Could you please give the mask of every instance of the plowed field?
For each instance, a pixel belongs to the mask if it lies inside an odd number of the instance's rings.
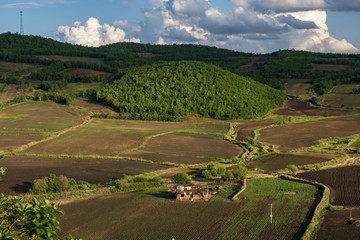
[[[324,219],[316,236],[316,240],[341,240],[339,239],[348,240],[354,240],[360,238],[360,227],[359,222],[348,222],[350,218],[350,210],[338,210],[334,211],[327,211],[325,214]],[[354,209],[351,213],[352,217],[356,220],[360,220],[360,209]]]
[[[19,194],[27,191],[31,184],[35,179],[40,178],[51,173],[55,173],[57,175],[64,175],[79,180],[84,180],[96,184],[102,184],[121,177],[123,173],[128,175],[139,174],[146,172],[168,168],[165,166],[148,163],[131,161],[119,160],[91,159],[61,158],[35,157],[5,157],[4,159],[0,159],[0,166],[7,166],[6,176],[2,176],[3,180],[0,185],[0,192],[7,194]]]
[[[348,166],[350,167],[345,167],[323,170],[315,172],[310,172],[298,174],[298,177],[314,181],[320,182],[324,184],[330,188],[330,199],[331,203],[335,205],[352,206],[360,206],[360,192],[359,188],[360,184],[360,166]]]
[[[333,118],[308,122],[293,124],[289,124],[281,126],[270,128],[265,129],[260,132],[261,136],[259,140],[267,143],[279,145],[279,150],[283,151],[287,151],[311,146],[315,144],[317,140],[324,138],[335,137],[343,137],[352,135],[360,133],[360,114],[355,116],[344,117],[338,118]]]
[[[259,168],[268,171],[272,171],[286,168],[288,165],[293,164],[298,166],[323,162],[325,162],[337,157],[336,155],[326,154],[312,153],[308,153],[304,153],[282,154],[274,154],[261,157],[260,158],[250,162],[247,166],[250,169]]]
[[[135,151],[120,155],[135,158],[149,159],[155,162],[163,162],[184,163],[186,164],[208,162],[217,158],[223,158],[230,159],[241,155],[243,151],[240,147],[236,145],[224,140],[223,137],[214,135],[206,135],[182,133],[170,133],[154,137],[148,140],[144,146]]]

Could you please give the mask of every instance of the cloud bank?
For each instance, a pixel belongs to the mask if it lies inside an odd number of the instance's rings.
[[[75,22],[73,27],[65,26],[59,26],[57,30],[54,35],[57,39],[74,44],[92,47],[96,47],[109,44],[120,42],[140,42],[140,39],[134,38],[126,39],[126,34],[124,30],[120,28],[106,24],[102,25],[100,24],[98,19],[90,17],[86,22]],[[123,25],[127,23],[122,23]]]
[[[360,51],[344,39],[337,39],[331,36],[326,23],[327,17],[326,10],[341,11],[360,11],[360,1],[344,0],[340,2],[333,0],[230,0],[234,6],[226,14],[207,0],[147,0],[149,8],[142,10],[145,17],[144,21],[135,24],[123,20],[115,21],[112,26],[105,24],[101,26],[97,19],[91,18],[84,23],[76,22],[73,27],[65,26],[60,26],[55,34],[59,39],[76,44],[91,46],[96,46],[123,41],[163,44],[186,43],[208,45],[232,49],[240,51],[260,53],[271,52],[281,49],[293,49],[320,52],[330,52],[353,53]]]

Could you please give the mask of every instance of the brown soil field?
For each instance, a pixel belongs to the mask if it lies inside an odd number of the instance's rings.
[[[359,239],[360,235],[360,209],[355,209],[351,210],[350,209],[346,210],[338,210],[326,211],[323,221],[320,226],[320,228],[316,235],[316,240],[352,240]],[[355,222],[350,221],[350,211],[353,218]]]
[[[0,111],[0,150],[14,150],[17,148],[35,141],[38,141],[45,138],[50,135],[69,127],[80,124],[84,121],[84,114],[81,114],[68,107],[54,103],[36,102],[29,103],[19,104]]]
[[[278,153],[261,157],[247,164],[247,168],[251,170],[257,168],[262,169],[268,171],[272,171],[286,168],[288,165],[293,164],[299,166],[324,162],[331,160],[337,157],[336,155],[327,154],[313,153],[302,153],[282,154],[278,154]]]
[[[290,115],[299,116],[303,115],[310,116],[324,116],[324,113],[327,112],[329,117],[330,116],[345,116],[349,114],[349,111],[345,110],[332,110],[318,109],[309,105],[309,103],[303,102],[290,101],[286,101],[283,108],[278,110],[272,113],[279,115]]]
[[[211,123],[170,123],[143,121],[131,121],[102,119],[94,119],[93,121],[79,128],[70,131],[56,138],[36,145],[26,150],[26,152],[38,154],[48,153],[49,154],[86,155],[91,155],[114,156],[122,151],[136,148],[145,141],[148,137],[159,134],[175,131],[183,131],[187,130],[207,133],[212,132],[217,133],[222,131],[225,135],[228,125],[224,123],[217,124]]]
[[[105,79],[108,79],[114,75],[115,74],[109,73],[98,71],[88,69],[74,68],[69,68],[71,69],[67,69],[63,71],[67,74],[78,76],[97,76],[101,77]]]
[[[115,111],[115,110],[108,106],[93,102],[85,98],[77,98],[72,102],[71,106],[78,107],[82,108],[91,113],[99,113],[97,114],[104,113],[109,113],[112,115],[118,115],[119,113]]]
[[[114,179],[120,178],[123,174],[132,175],[169,168],[166,166],[141,162],[123,160],[105,159],[87,159],[65,158],[34,157],[20,156],[16,156],[14,157],[6,157],[0,160],[0,166],[4,166],[7,167],[6,175],[2,177],[3,179],[0,185],[0,192],[7,194],[17,194],[26,192],[34,180],[53,173],[57,175],[64,175],[79,180],[84,180],[94,184],[103,184]]]
[[[359,94],[352,94],[352,89],[355,88],[360,88],[360,84],[353,84],[351,85],[345,85],[337,86],[332,89],[330,93],[326,94],[322,102],[323,105],[328,105],[336,107],[341,107],[342,105],[346,108],[360,108],[360,98]]]
[[[298,177],[314,181],[320,182],[324,184],[330,188],[330,200],[331,204],[335,205],[350,206],[360,206],[360,196],[359,192],[360,178],[360,166],[349,166],[345,167],[335,168],[314,172],[301,173],[297,175]]]
[[[330,64],[311,64],[313,68],[313,70],[328,71],[344,71],[352,66],[346,65]]]
[[[250,137],[254,138],[255,136],[254,130],[264,127],[269,126],[273,124],[273,122],[268,120],[263,120],[261,121],[249,121],[245,122],[238,126],[237,127],[237,135],[236,140],[239,141],[243,141],[245,137],[249,136]]]
[[[315,144],[317,140],[332,137],[344,137],[360,133],[360,115],[355,115],[353,116],[337,118],[332,118],[301,123],[291,124],[265,129],[260,132],[261,135],[259,141],[279,145],[279,151],[288,151],[311,146]]]
[[[239,147],[223,139],[223,137],[214,135],[205,135],[182,133],[170,133],[151,138],[147,141],[145,145],[136,151],[123,154],[122,156],[147,159],[157,162],[166,162],[192,164],[208,162],[217,158],[223,158],[227,159],[236,157],[242,154],[243,150]]]
[[[49,55],[45,55],[43,56],[36,56],[39,58],[43,60],[57,60],[65,62],[68,61],[72,61],[89,62],[100,63],[104,63],[104,59],[99,58],[85,57],[79,57],[67,56]]]

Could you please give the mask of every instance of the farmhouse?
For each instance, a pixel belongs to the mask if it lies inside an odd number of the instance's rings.
[[[172,189],[172,191],[176,198],[176,200],[182,201],[186,200],[190,201],[203,200],[207,200],[211,198],[211,193],[210,195],[208,186],[185,185],[179,185]]]

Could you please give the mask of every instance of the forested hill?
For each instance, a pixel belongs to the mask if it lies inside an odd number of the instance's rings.
[[[120,80],[116,80],[113,84],[108,84],[98,91],[97,95],[97,99],[111,105],[116,108],[122,113],[127,113],[157,116],[157,115],[164,116],[168,115],[176,117],[183,116],[194,116],[209,117],[217,119],[236,119],[240,118],[247,119],[263,116],[272,109],[280,107],[285,99],[285,94],[279,91],[247,78],[236,75],[213,65],[199,62],[185,61],[180,62],[169,63],[146,66],[134,69],[125,74]]]

